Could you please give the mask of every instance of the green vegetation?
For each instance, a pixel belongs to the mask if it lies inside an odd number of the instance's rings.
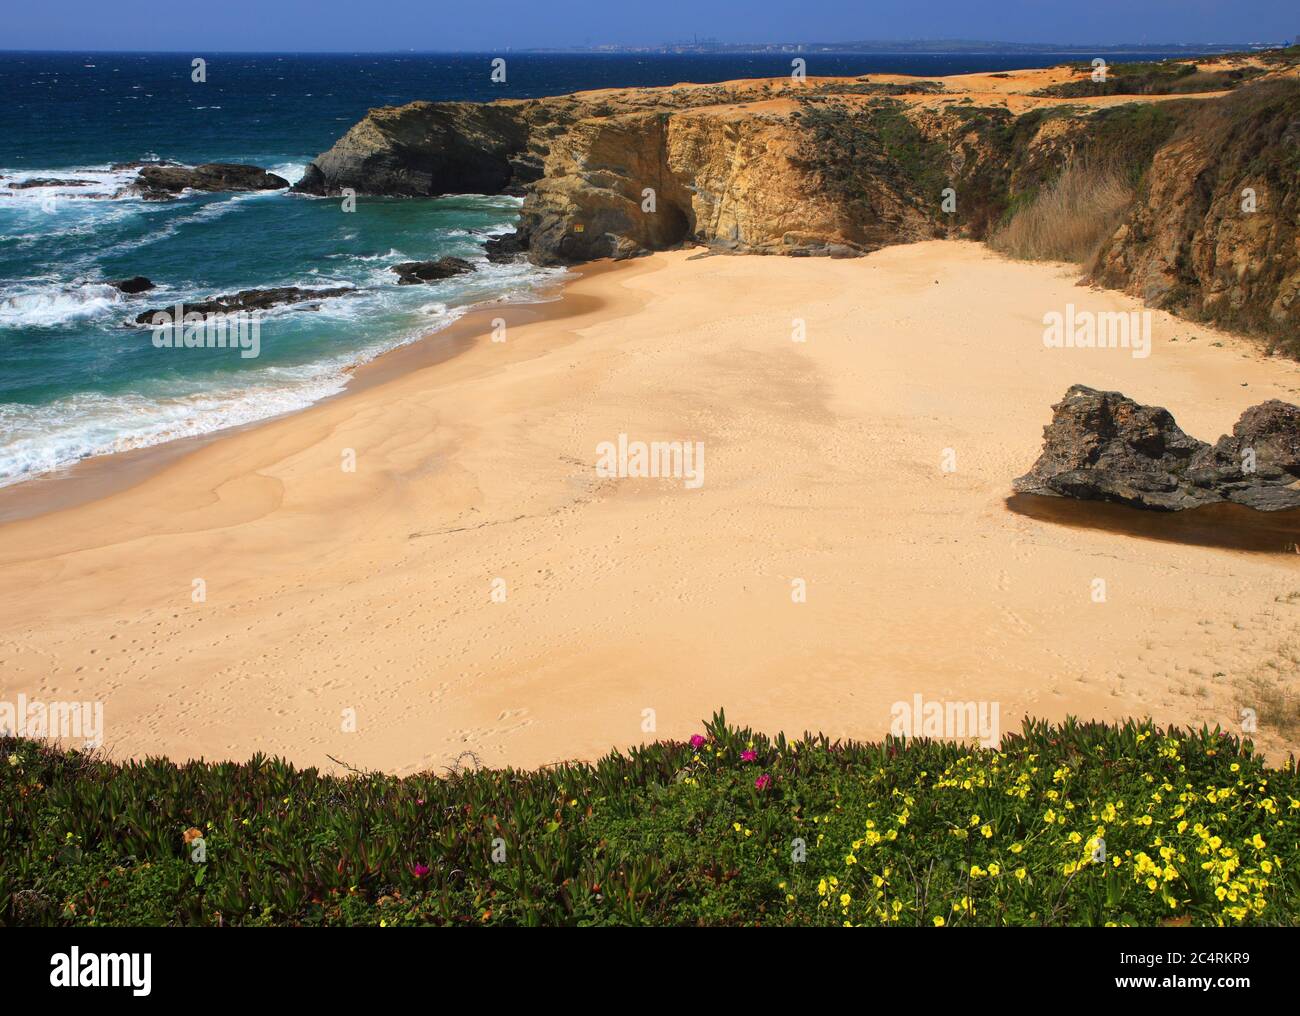
[[[1137,185],[1145,174],[1156,152],[1175,134],[1181,121],[1191,109],[1190,103],[1140,103],[1134,102],[1107,108],[1093,113],[1088,122],[1088,146],[1084,156],[1098,162],[1105,162],[1120,169],[1132,184]]]
[[[1270,770],[1243,741],[1216,731],[1159,730],[1146,723],[1027,725],[995,750],[931,741],[844,744],[806,735],[796,743],[728,726],[720,715],[689,743],[659,743],[604,759],[531,771],[475,770],[397,778],[376,773],[337,777],[259,757],[245,764],[151,761],[120,764],[12,738],[0,739],[0,918],[3,924],[411,924],[908,925],[1295,924],[1300,918],[1300,782],[1294,763]]]
[[[885,97],[919,94],[940,94],[946,89],[942,82],[926,80],[911,81],[902,83],[888,82],[872,82],[867,78],[859,78],[853,82],[836,81],[819,83],[808,92],[812,95],[828,96],[839,95],[869,95]]]
[[[827,191],[849,201],[860,201],[881,182],[910,202],[936,208],[943,188],[949,185],[950,152],[942,142],[927,140],[906,114],[906,105],[893,99],[877,99],[862,107],[847,108],[839,104],[804,104],[798,118],[808,138],[803,165],[820,173]]]
[[[1117,95],[1155,95],[1188,94],[1230,90],[1265,72],[1255,67],[1243,66],[1227,70],[1201,71],[1195,62],[1164,61],[1154,62],[1117,63],[1107,67],[1104,81],[1095,81],[1090,78],[1057,84],[1032,93],[1042,97],[1075,98]],[[1093,67],[1088,62],[1069,65],[1076,70],[1091,72]]]

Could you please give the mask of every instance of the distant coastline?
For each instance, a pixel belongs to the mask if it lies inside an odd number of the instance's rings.
[[[969,40],[862,40],[842,42],[806,41],[741,42],[729,43],[705,39],[640,45],[601,43],[547,47],[502,47],[490,50],[442,49],[355,49],[319,50],[215,50],[211,53],[301,56],[344,56],[454,55],[461,57],[497,53],[570,55],[591,54],[630,55],[702,55],[827,54],[851,56],[892,55],[940,56],[1041,54],[1086,55],[1208,56],[1282,48],[1300,43],[1300,36],[1264,41],[1204,42],[1021,42]],[[59,49],[0,48],[0,54],[108,54],[163,55],[186,50]]]

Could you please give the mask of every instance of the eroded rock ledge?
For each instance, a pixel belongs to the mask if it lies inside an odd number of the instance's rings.
[[[1165,408],[1141,405],[1118,392],[1106,392],[1075,384],[1055,407],[1052,421],[1044,430],[1044,449],[1029,473],[1013,481],[1016,492],[1118,502],[1140,508],[1175,511],[1228,501],[1265,512],[1300,507],[1300,407],[1272,399],[1245,411],[1229,434],[1210,445],[1184,433]]]

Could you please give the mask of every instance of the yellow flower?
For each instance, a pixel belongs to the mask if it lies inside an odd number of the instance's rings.
[[[1020,867],[1014,873],[1017,880],[1024,880],[1027,875],[1027,871],[1024,867]]]
[[[941,916],[935,916],[933,919],[933,925],[936,927],[941,927],[945,926],[945,919]]]

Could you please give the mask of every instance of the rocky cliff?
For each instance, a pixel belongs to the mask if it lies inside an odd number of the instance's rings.
[[[1286,338],[1300,323],[1300,250],[1297,246],[1300,84],[1296,57],[1250,58],[1189,73],[1135,72],[1119,91],[1091,89],[1083,67],[960,76],[926,82],[894,75],[852,79],[762,80],[599,92],[482,104],[421,102],[373,111],[309,167],[297,190],[313,194],[433,195],[471,192],[523,194],[520,242],[539,263],[572,263],[696,243],[739,252],[850,255],[931,236],[982,237],[1080,154],[1123,166],[1136,182],[1134,205],[1096,259],[1093,278],[1171,309]],[[1251,212],[1240,210],[1246,187],[1256,195]]]

